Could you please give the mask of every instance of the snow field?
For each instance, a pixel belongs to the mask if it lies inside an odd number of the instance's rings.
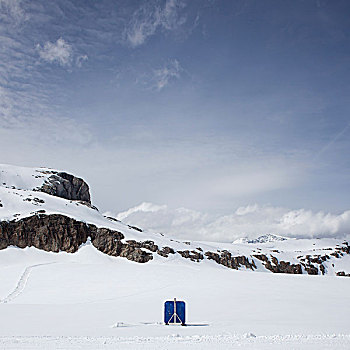
[[[0,265],[1,299],[8,298],[6,303],[0,303],[0,349],[76,349],[80,348],[89,349],[222,349],[226,348],[263,349],[350,349],[349,315],[350,311],[350,280],[346,278],[299,275],[300,276],[228,270],[214,263],[195,264],[180,258],[169,261],[159,259],[151,264],[137,264],[121,258],[112,258],[101,253],[87,243],[76,254],[43,252],[33,248],[20,249],[11,247],[0,252],[0,262],[7,261],[7,266]],[[174,297],[187,302],[187,327],[162,325],[163,302]],[[24,285],[21,280],[27,268],[34,265],[40,265],[31,268]],[[8,274],[12,282],[6,286],[2,284]],[[14,293],[18,285],[21,293]]]

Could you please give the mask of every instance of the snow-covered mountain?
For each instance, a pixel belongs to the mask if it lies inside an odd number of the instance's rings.
[[[277,242],[286,240],[287,238],[284,237],[271,234],[266,234],[264,235],[257,237],[259,238],[251,239],[246,238],[248,237],[240,238],[238,239],[233,242],[233,244],[251,244],[262,243]]]
[[[350,272],[349,254],[350,250],[348,242],[337,239],[287,239],[274,235],[265,235],[253,240],[243,239],[236,241],[232,244],[176,240],[163,234],[143,230],[137,227],[124,224],[115,218],[104,216],[92,205],[89,187],[83,179],[61,171],[45,168],[28,168],[5,165],[0,165],[0,249],[5,249],[10,246],[16,246],[22,248],[33,246],[39,249],[56,252],[62,251],[75,252],[90,239],[92,245],[103,253],[141,263],[150,263],[157,259],[170,259],[177,257],[188,260],[195,264],[206,264],[214,262],[227,268],[282,273],[323,275],[323,274],[348,276]]]

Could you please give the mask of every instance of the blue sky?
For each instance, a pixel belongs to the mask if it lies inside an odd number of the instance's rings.
[[[224,1],[182,1],[178,0],[156,1],[0,0],[0,138],[1,162],[27,166],[48,166],[72,171],[86,179],[92,187],[94,202],[104,210],[121,211],[144,202],[166,204],[173,208],[184,207],[215,214],[229,214],[240,206],[255,205],[340,213],[349,209],[350,167],[349,147],[350,143],[349,93],[350,25],[348,18],[350,7],[349,1],[287,1],[250,0]]]

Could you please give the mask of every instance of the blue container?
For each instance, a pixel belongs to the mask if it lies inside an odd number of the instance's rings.
[[[178,324],[185,325],[185,302],[183,301],[178,301],[175,299],[172,301],[166,301],[164,305],[164,321],[166,325],[171,324]]]

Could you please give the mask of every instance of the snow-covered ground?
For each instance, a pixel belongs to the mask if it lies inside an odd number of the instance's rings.
[[[219,251],[228,250],[234,256],[245,255],[258,267],[253,271],[242,266],[240,271],[230,269],[206,258],[199,262],[193,262],[177,253],[166,258],[154,253],[151,262],[140,264],[118,257],[112,257],[99,252],[88,240],[75,254],[46,252],[32,247],[23,248],[9,247],[0,251],[0,349],[248,349],[350,349],[350,278],[334,276],[339,271],[350,272],[350,254],[336,254],[344,242],[339,239],[280,240],[266,236],[263,241],[226,243],[208,242],[185,242],[173,239],[163,234],[140,230],[106,217],[97,210],[83,203],[53,196],[38,190],[50,176],[50,169],[32,169],[0,165],[0,221],[19,220],[40,213],[65,215],[80,221],[122,232],[126,239],[133,239],[137,241],[152,240],[160,247],[169,246],[176,250]],[[298,264],[300,256],[329,255],[324,264],[326,276],[310,276],[303,270],[303,275],[271,274],[256,256],[260,254]],[[187,327],[163,325],[163,303],[174,298],[187,302]]]
[[[31,248],[20,249],[13,247],[0,251],[0,349],[7,349],[158,349],[231,349],[350,349],[349,317],[350,313],[350,278],[276,274],[231,270],[209,261],[204,264],[195,264],[179,257],[171,259],[156,259],[149,264],[137,264],[121,258],[110,257],[99,252],[90,244],[86,244],[76,253],[50,253]],[[176,297],[187,302],[187,327],[162,325],[163,302]]]

